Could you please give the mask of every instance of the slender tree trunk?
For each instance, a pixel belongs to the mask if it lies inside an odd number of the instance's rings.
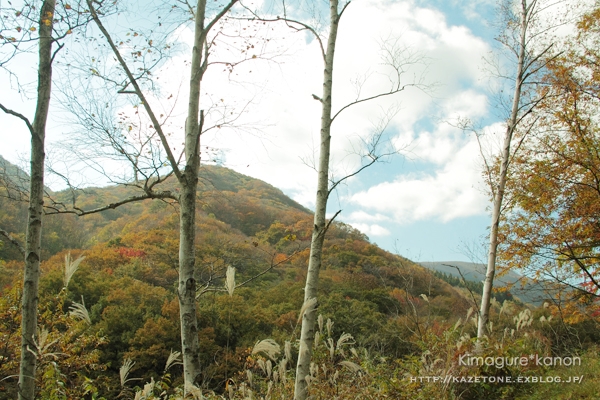
[[[325,63],[323,87],[321,127],[321,140],[315,214],[308,269],[306,281],[304,303],[317,296],[318,282],[322,259],[322,254],[326,225],[326,207],[329,194],[329,167],[330,157],[332,98],[332,90],[334,55],[339,22],[338,5],[338,0],[330,0],[330,29],[325,57]],[[316,307],[310,307],[303,316],[298,360],[297,364],[294,400],[303,400],[307,398],[308,386],[306,378],[309,374],[312,355],[317,315]]]
[[[525,65],[527,29],[528,25],[528,15],[530,11],[525,0],[521,0],[519,37],[518,60],[512,106],[505,134],[501,162],[499,180],[494,194],[492,215],[490,231],[489,248],[487,268],[483,289],[477,335],[478,339],[482,338],[486,333],[489,314],[491,295],[496,268],[496,264],[498,241],[498,232],[510,158],[510,148],[513,135],[517,125]],[[493,181],[489,183],[493,186]]]
[[[195,264],[195,209],[197,180],[197,175],[190,174],[190,180],[185,184],[181,185],[182,192],[180,198],[180,234],[179,257],[179,285],[178,289],[180,313],[181,337],[185,387],[187,392],[190,386],[195,384],[200,371],[200,360],[196,308],[196,281],[194,276]],[[185,178],[189,177],[186,168]]]
[[[184,377],[184,389],[187,395],[197,384],[200,373],[200,354],[198,336],[196,295],[197,283],[195,277],[195,247],[196,229],[195,225],[196,199],[200,161],[200,139],[204,120],[200,105],[200,92],[202,80],[208,66],[207,60],[208,53],[207,35],[211,28],[236,4],[238,0],[229,0],[217,13],[212,21],[205,23],[207,0],[198,0],[195,12],[194,42],[190,70],[190,78],[188,110],[185,126],[185,166],[182,173],[179,168],[178,162],[172,154],[167,138],[161,131],[159,122],[145,98],[136,80],[112,39],[95,12],[92,0],[86,0],[96,23],[106,38],[120,64],[126,73],[139,99],[143,104],[157,131],[179,184],[180,192],[178,199],[180,206],[180,234],[178,294],[180,310],[180,322]]]
[[[52,36],[53,18],[55,7],[55,0],[48,0],[43,2],[40,14],[39,28],[39,53],[37,103],[31,135],[30,195],[28,213],[28,220],[26,236],[25,261],[22,302],[22,317],[21,358],[19,378],[19,400],[33,400],[35,396],[35,376],[37,355],[35,342],[37,327],[38,292],[40,269],[42,220],[44,187],[44,166],[45,152],[44,147],[46,123],[50,104],[52,71]]]
[[[181,189],[180,204],[179,290],[181,336],[184,372],[185,392],[189,390],[192,385],[196,385],[200,370],[200,354],[198,338],[196,295],[195,264],[195,229],[196,195],[200,160],[199,143],[203,118],[199,117],[200,86],[206,63],[202,63],[202,53],[205,37],[204,21],[205,17],[206,0],[199,0],[197,4],[195,24],[195,38],[192,56],[188,113],[185,129],[185,144],[186,164],[184,172],[179,180]]]

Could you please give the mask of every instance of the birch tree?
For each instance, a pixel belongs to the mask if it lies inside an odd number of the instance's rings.
[[[390,89],[370,96],[362,96],[359,89],[355,100],[344,105],[333,111],[333,96],[334,58],[340,21],[351,1],[340,4],[338,0],[329,0],[328,34],[324,38],[317,28],[308,23],[291,18],[286,14],[284,5],[284,16],[269,20],[253,14],[263,21],[283,21],[294,31],[308,31],[318,41],[324,68],[322,96],[312,94],[313,98],[321,103],[320,142],[318,163],[316,168],[318,173],[314,220],[303,306],[301,311],[302,323],[296,374],[294,396],[295,400],[305,400],[308,395],[308,384],[317,317],[316,309],[318,305],[317,296],[320,270],[322,265],[322,253],[326,233],[330,225],[341,210],[336,212],[329,222],[326,218],[328,198],[339,184],[379,161],[383,158],[399,151],[398,149],[383,149],[383,134],[395,112],[385,113],[369,140],[365,140],[366,150],[361,153],[362,163],[354,172],[340,178],[332,178],[330,171],[331,149],[331,132],[333,122],[345,111],[363,103],[399,93],[412,86],[424,88],[422,73],[416,72],[412,80],[406,82],[403,75],[414,67],[423,63],[423,57],[407,48],[400,47],[396,41],[383,44],[384,63],[390,72]]]
[[[497,156],[499,170],[495,169],[494,161],[485,161],[485,170],[492,197],[492,208],[487,265],[478,322],[477,336],[480,340],[487,332],[490,303],[496,269],[496,264],[499,241],[498,231],[502,214],[505,208],[505,191],[511,160],[533,125],[530,115],[541,100],[536,91],[539,84],[539,76],[546,64],[553,56],[554,48],[548,38],[551,28],[543,23],[542,15],[557,5],[560,1],[519,0],[515,1],[505,1],[500,9],[505,20],[504,30],[497,39],[507,51],[515,68],[512,80],[512,94],[509,100],[508,116],[506,122],[501,153]],[[519,135],[515,148],[511,150],[517,131]]]
[[[44,175],[46,127],[49,113],[52,87],[53,62],[57,53],[64,45],[61,41],[75,29],[85,23],[85,18],[68,4],[60,4],[58,9],[56,0],[45,0],[39,3],[25,4],[20,8],[6,8],[2,10],[2,24],[0,34],[3,58],[0,63],[1,67],[7,71],[17,87],[21,88],[18,73],[9,69],[10,61],[23,53],[30,52],[29,43],[37,43],[37,56],[38,60],[36,102],[34,116],[32,121],[22,113],[0,104],[0,109],[24,122],[31,136],[30,170],[28,200],[28,215],[26,233],[26,242],[24,247],[14,242],[23,254],[25,263],[23,278],[21,336],[21,356],[18,387],[20,400],[31,400],[35,399],[35,377],[38,351],[37,340],[37,324],[38,292],[40,272],[42,221],[44,198]]]
[[[224,126],[236,119],[232,112],[222,112],[223,117],[213,126],[205,126],[205,113],[200,106],[202,82],[211,63],[209,57],[214,49],[222,22],[239,0],[231,0],[219,5],[200,0],[194,6],[185,1],[178,2],[192,17],[194,24],[186,118],[184,130],[183,149],[179,154],[175,153],[175,143],[163,126],[166,118],[154,109],[149,90],[155,84],[151,68],[158,64],[153,59],[148,67],[144,62],[144,54],[153,51],[153,40],[145,37],[146,48],[133,47],[124,40],[115,39],[100,17],[112,3],[86,0],[91,17],[107,44],[124,79],[114,79],[93,68],[91,74],[102,79],[113,89],[112,95],[133,95],[136,99],[137,114],[144,112],[152,133],[139,136],[134,147],[126,141],[122,128],[131,131],[131,125],[127,128],[117,126],[110,121],[98,121],[99,116],[96,112],[78,108],[86,116],[80,120],[89,130],[88,144],[105,145],[110,149],[111,154],[129,164],[133,170],[133,180],[122,180],[118,182],[139,190],[136,194],[113,203],[93,209],[84,210],[77,207],[75,193],[71,205],[55,202],[48,207],[49,213],[72,213],[83,216],[115,208],[128,203],[148,199],[156,199],[176,202],[179,206],[179,265],[178,292],[185,393],[195,393],[198,389],[196,385],[200,376],[200,352],[198,340],[197,306],[198,284],[196,277],[196,256],[195,252],[196,224],[196,201],[201,157],[200,138],[207,130]],[[214,60],[212,64],[220,64],[230,71],[239,63],[257,57],[244,49],[242,60],[228,63]],[[160,184],[175,177],[176,187],[162,190]],[[100,155],[100,160],[96,165],[98,171],[103,172],[102,165],[107,159]],[[88,105],[99,109],[104,108],[91,101]],[[139,32],[133,32],[133,36],[140,36]],[[149,88],[143,85],[149,81]],[[106,108],[112,107],[107,101]]]
[[[536,127],[513,162],[512,178],[506,190],[514,200],[516,208],[503,222],[502,228],[505,238],[500,256],[510,267],[528,271],[527,275],[553,289],[547,295],[558,303],[562,299],[569,301],[561,306],[566,320],[576,320],[582,316],[580,306],[592,304],[595,309],[600,294],[598,240],[600,236],[598,220],[600,201],[600,139],[597,120],[600,101],[600,9],[597,5],[578,20],[576,34],[567,38],[563,53],[547,64],[544,75],[543,100],[534,112],[537,118]]]

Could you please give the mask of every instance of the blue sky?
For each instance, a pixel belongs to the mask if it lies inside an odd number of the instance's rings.
[[[494,16],[494,2],[433,1],[422,3],[393,1],[354,2],[348,9],[340,26],[334,88],[334,96],[344,92],[344,86],[355,71],[369,67],[352,55],[366,48],[372,49],[377,38],[390,34],[405,37],[407,45],[418,48],[429,61],[428,80],[439,84],[439,88],[426,95],[418,91],[406,91],[393,99],[401,108],[389,127],[388,136],[404,152],[366,170],[333,193],[328,206],[330,215],[341,208],[340,219],[363,231],[376,243],[386,249],[419,261],[459,260],[480,262],[485,255],[485,238],[489,224],[485,186],[481,180],[479,150],[473,137],[447,124],[456,117],[467,117],[497,128],[487,101],[489,76],[485,73],[482,58],[492,50],[492,41],[495,33],[488,20]],[[270,152],[270,156],[288,167],[281,169],[283,176],[260,172],[260,159],[236,169],[261,178],[281,188],[289,195],[309,207],[314,204],[314,173],[302,172],[302,163],[289,161],[289,152],[284,152],[287,162]],[[333,128],[333,167],[339,177],[356,167],[344,152],[354,136],[363,134],[360,129],[369,130],[365,120],[373,120],[377,106],[358,110]],[[318,143],[318,116],[308,103],[303,114],[312,114],[314,123],[304,125],[313,134],[313,143]],[[298,175],[312,181],[287,180],[287,171],[298,168]],[[320,83],[320,69],[316,58],[314,75],[302,81]],[[311,153],[305,144],[304,154],[297,150],[299,158]],[[368,50],[370,64],[378,62]],[[356,35],[355,26],[360,26],[365,29]],[[233,158],[227,154],[228,164],[234,164]],[[319,94],[319,87],[314,85],[314,92]],[[353,48],[345,52],[349,42]],[[293,125],[303,124],[294,120]]]
[[[409,80],[423,72],[430,90],[409,89],[393,97],[351,109],[336,120],[332,133],[332,168],[335,178],[351,173],[361,164],[355,153],[377,123],[383,110],[394,109],[398,111],[388,124],[385,136],[400,153],[348,180],[333,194],[328,205],[330,214],[342,209],[339,219],[367,233],[372,242],[416,261],[477,261],[464,249],[482,248],[489,223],[485,186],[481,179],[479,150],[475,138],[449,125],[459,117],[479,121],[491,132],[502,130],[488,101],[489,82],[493,80],[485,70],[483,59],[493,48],[494,1],[433,0],[429,1],[356,0],[348,8],[340,24],[334,74],[334,107],[339,108],[354,98],[353,78],[367,76],[362,93],[374,93],[389,88],[389,71],[381,62],[381,42],[392,39],[421,55],[428,65],[414,66],[403,78]],[[314,205],[316,174],[308,165],[318,145],[320,107],[311,94],[321,94],[322,67],[317,44],[304,34],[293,34],[282,25],[271,30],[274,47],[267,51],[285,50],[273,60],[240,65],[232,75],[209,71],[203,90],[203,103],[222,98],[239,105],[253,98],[237,129],[222,129],[206,135],[202,144],[217,149],[223,164],[240,172],[267,181],[309,208]],[[174,130],[183,125],[185,102],[173,103],[174,98],[185,99],[186,62],[190,51],[182,51],[162,66],[155,76],[162,76],[161,93],[151,100],[164,108],[174,107],[170,123]],[[27,157],[28,136],[18,120],[0,114],[1,155],[14,162]],[[50,121],[49,143],[60,143],[71,128],[64,124],[63,114],[57,113]],[[14,93],[2,91],[0,100],[22,110],[31,110],[31,102],[20,103]],[[174,39],[189,45],[191,36],[189,29],[181,28],[174,33]],[[31,81],[36,76],[30,61],[23,70]]]

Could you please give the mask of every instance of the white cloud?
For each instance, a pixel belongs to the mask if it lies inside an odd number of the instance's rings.
[[[389,230],[379,225],[375,224],[354,223],[350,223],[350,225],[362,232],[368,236],[387,236],[391,234]]]
[[[418,220],[437,219],[446,222],[457,218],[483,214],[487,203],[487,199],[480,189],[477,164],[478,156],[478,146],[475,140],[471,140],[454,154],[454,157],[443,165],[444,166],[431,174],[419,173],[399,176],[391,182],[385,182],[355,194],[351,198],[352,202],[364,208],[374,210],[379,213],[392,216],[397,224],[407,224]]]
[[[412,1],[369,0],[353,3],[346,11],[340,25],[334,73],[334,108],[338,109],[356,97],[356,88],[351,82],[358,77],[369,77],[361,90],[364,96],[389,89],[388,71],[381,63],[381,42],[396,37],[410,49],[418,49],[429,62],[427,80],[440,84],[434,98],[417,90],[409,90],[394,97],[352,108],[335,121],[332,132],[332,170],[338,177],[355,170],[361,160],[352,152],[360,143],[360,139],[370,132],[382,110],[400,102],[401,109],[390,125],[390,130],[398,132],[393,143],[399,148],[410,143],[411,157],[437,166],[435,172],[427,174],[395,175],[388,173],[383,179],[389,181],[351,196],[354,178],[347,183],[353,204],[376,211],[374,215],[357,210],[346,219],[369,235],[386,235],[390,232],[375,223],[388,220],[392,217],[399,222],[430,218],[438,218],[445,221],[482,212],[485,203],[476,187],[479,176],[475,161],[477,154],[468,136],[440,121],[466,116],[476,118],[487,114],[486,98],[480,91],[482,76],[478,63],[490,47],[464,27],[448,25],[443,14],[436,10],[419,7]],[[206,93],[216,93],[211,97],[242,103],[245,98],[256,97],[243,119],[250,127],[253,121],[261,121],[262,126],[249,135],[247,130],[217,130],[203,137],[202,144],[223,149],[226,165],[246,174],[262,179],[286,191],[297,201],[309,207],[314,205],[316,173],[302,161],[316,162],[318,155],[321,104],[312,98],[312,94],[322,95],[322,62],[317,41],[307,41],[305,36],[292,33],[283,25],[272,25],[271,37],[284,38],[289,50],[273,62],[256,64],[251,62],[236,68],[233,75],[224,74],[217,70],[210,71],[203,84],[204,108],[210,98]],[[180,99],[185,98],[187,70],[185,54],[164,66],[172,80],[166,85],[173,92],[180,91]],[[422,120],[433,122],[431,131],[417,130],[415,124]],[[251,80],[258,86],[238,85],[234,80]],[[189,32],[180,32],[182,37],[189,43]]]
[[[340,174],[355,170],[360,158],[351,155],[353,146],[357,146],[360,138],[370,131],[382,109],[400,102],[401,110],[389,126],[399,133],[395,141],[399,148],[411,142],[414,155],[442,166],[449,161],[466,142],[464,135],[443,125],[439,126],[431,133],[408,134],[419,120],[442,116],[449,119],[458,115],[476,117],[486,114],[485,98],[477,89],[482,74],[478,67],[480,59],[488,50],[488,46],[464,27],[448,26],[443,15],[439,11],[418,7],[411,1],[370,0],[354,3],[347,9],[341,23],[335,64],[334,89],[334,102],[337,108],[354,98],[355,92],[351,80],[362,74],[370,76],[362,92],[368,94],[387,89],[389,83],[380,64],[380,43],[382,39],[399,36],[413,49],[419,49],[430,62],[427,80],[441,83],[435,98],[416,90],[408,90],[394,98],[355,107],[344,114],[334,123],[332,135],[332,169]],[[262,93],[260,103],[252,106],[252,114],[271,125],[262,129],[262,138],[240,134],[220,132],[218,136],[208,137],[204,141],[227,149],[226,164],[241,172],[263,179],[293,195],[296,200],[310,206],[314,203],[316,174],[302,162],[302,158],[318,157],[320,105],[311,95],[321,93],[322,67],[317,41],[306,42],[304,36],[300,37],[281,29],[277,34],[293,40],[294,52],[286,57],[280,65],[271,65],[265,72],[258,68],[252,73],[268,78],[267,92]]]
[[[475,160],[477,152],[469,138],[440,121],[461,116],[479,117],[487,113],[485,97],[481,92],[483,74],[478,66],[482,56],[489,50],[488,45],[465,27],[448,25],[442,12],[417,5],[415,1],[367,0],[350,4],[341,20],[336,54],[334,84],[334,104],[337,109],[355,98],[355,86],[350,82],[358,76],[369,77],[363,88],[364,96],[389,89],[388,71],[380,62],[381,42],[394,37],[410,49],[420,51],[429,62],[427,79],[440,85],[434,96],[410,88],[397,96],[350,109],[334,122],[332,137],[332,169],[339,174],[354,170],[360,161],[352,152],[377,121],[382,109],[398,104],[402,108],[389,127],[395,143],[399,148],[410,143],[414,159],[435,165],[435,172],[404,174],[397,168],[390,168],[378,181],[388,181],[352,195],[355,180],[347,181],[351,201],[369,211],[356,211],[348,219],[370,235],[384,235],[390,233],[381,225],[393,218],[398,222],[429,218],[450,219],[482,212],[485,203],[476,187],[479,175]],[[241,129],[216,129],[202,137],[202,145],[221,149],[225,157],[225,165],[245,174],[262,179],[282,189],[304,205],[313,206],[317,174],[301,160],[319,152],[320,104],[312,98],[312,94],[321,95],[323,68],[317,40],[306,41],[305,33],[295,34],[282,24],[273,24],[268,27],[272,40],[268,52],[272,54],[277,46],[286,46],[286,52],[270,62],[254,60],[236,67],[233,74],[224,73],[218,65],[210,68],[202,85],[202,108],[208,110],[212,102],[234,104],[238,112],[249,100],[253,100],[240,120]],[[179,99],[168,128],[176,136],[181,134],[185,117],[190,49],[165,64],[160,72],[161,92],[165,98],[152,100],[163,110],[170,111],[174,97]],[[183,42],[190,43],[190,31],[183,29],[176,33]],[[215,57],[226,58],[227,51],[217,46]],[[418,128],[421,121],[428,121],[427,129]],[[171,94],[175,95],[170,101],[165,100]]]
[[[381,214],[377,214],[373,215],[361,210],[357,211],[353,211],[346,219],[349,221],[367,222],[378,221],[383,221],[390,220],[388,216]]]

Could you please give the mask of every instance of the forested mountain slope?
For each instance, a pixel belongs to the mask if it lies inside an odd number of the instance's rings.
[[[171,351],[179,349],[178,304],[176,300],[178,224],[177,205],[157,200],[145,200],[83,217],[70,214],[47,215],[44,227],[41,293],[41,323],[46,324],[54,338],[64,337],[68,323],[53,321],[52,315],[72,309],[75,303],[84,304],[89,313],[89,325],[68,351],[81,352],[78,361],[62,367],[61,372],[72,386],[85,376],[102,377],[100,385],[114,397],[121,365],[127,357],[137,362],[130,373],[138,377],[158,376]],[[226,379],[243,370],[248,350],[256,341],[267,338],[294,342],[298,334],[297,321],[302,302],[312,223],[311,212],[287,197],[277,188],[222,167],[204,166],[198,196],[196,262],[200,290],[198,294],[203,380],[205,388],[221,390]],[[371,244],[366,236],[348,225],[336,221],[330,228],[326,242],[321,284],[320,314],[334,322],[332,335],[352,334],[358,345],[376,353],[395,358],[412,353],[416,348],[409,338],[429,324],[455,320],[473,305],[466,294],[456,290],[420,266]],[[10,243],[3,242],[0,251],[0,280],[4,311],[17,306],[21,257]],[[129,195],[127,187],[85,188],[77,193],[67,191],[48,194],[56,202],[69,202],[76,196],[77,206],[85,210],[102,206]],[[23,239],[25,204],[0,196],[0,225],[17,239]],[[1,360],[15,360],[18,315],[14,314],[12,326],[5,321]],[[68,254],[85,257],[65,289],[64,258]],[[236,268],[236,283],[249,281],[229,296],[223,287],[227,265]],[[13,361],[0,363],[2,375],[12,375],[17,365]],[[15,383],[9,380],[0,387],[8,393],[13,393]],[[70,344],[62,343],[62,352],[67,353]],[[83,354],[93,355],[87,362]]]

